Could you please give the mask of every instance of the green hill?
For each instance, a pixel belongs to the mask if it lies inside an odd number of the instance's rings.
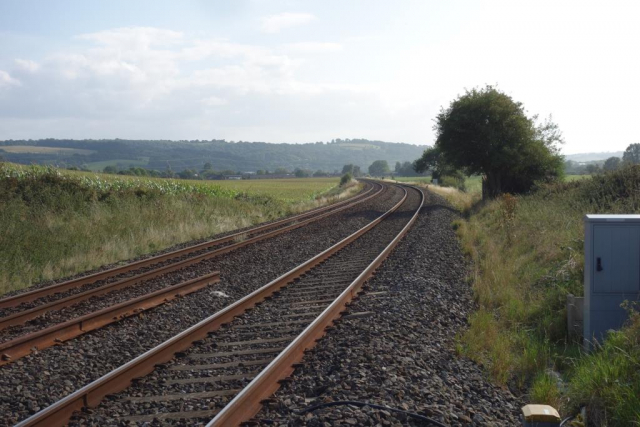
[[[0,156],[10,162],[26,164],[49,164],[65,167],[74,166],[100,170],[109,165],[122,167],[137,166],[159,170],[170,168],[175,171],[187,169],[201,170],[205,163],[210,163],[215,170],[236,170],[245,172],[282,167],[291,170],[297,168],[313,170],[341,171],[343,165],[352,163],[365,169],[375,160],[387,160],[392,167],[397,162],[413,161],[420,156],[426,147],[402,143],[392,143],[359,139],[337,139],[327,143],[322,142],[299,144],[278,144],[259,142],[229,142],[222,140],[200,141],[136,140],[79,140],[45,139],[41,140],[16,140],[0,141]]]

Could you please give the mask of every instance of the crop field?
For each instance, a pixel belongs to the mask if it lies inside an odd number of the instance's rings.
[[[311,199],[323,193],[336,186],[339,182],[339,177],[333,177],[329,178],[307,178],[273,179],[245,180],[233,180],[215,181],[215,184],[227,189],[239,192],[245,192],[251,194],[267,195],[281,199],[291,201],[301,201]],[[202,182],[200,181],[189,181],[192,182]]]
[[[360,186],[338,187],[339,178],[318,178],[271,180],[217,181],[179,180],[102,174],[58,169],[51,167],[17,165],[9,163],[0,163],[0,223],[4,231],[0,234],[0,294],[27,286],[32,283],[61,277],[166,248],[172,245],[252,225],[326,204],[355,193]]]
[[[12,176],[18,178],[23,178],[27,176],[38,176],[53,172],[60,176],[80,179],[82,185],[97,190],[114,191],[138,189],[158,191],[163,194],[173,194],[188,193],[230,198],[236,197],[241,194],[252,196],[268,196],[283,202],[293,204],[312,200],[338,185],[339,177],[325,178],[302,178],[251,180],[187,180],[107,174],[67,170],[35,166],[25,166],[14,164],[4,163],[1,172],[0,178]]]
[[[42,154],[54,154],[58,153],[65,154],[69,154],[88,155],[96,152],[92,150],[81,149],[67,148],[57,147],[35,146],[24,146],[16,145],[14,146],[0,146],[0,151],[4,151],[8,153],[14,153],[19,154],[19,153]]]

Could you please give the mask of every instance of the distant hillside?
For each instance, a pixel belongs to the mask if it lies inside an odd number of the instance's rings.
[[[585,162],[592,161],[605,160],[611,157],[622,157],[624,151],[617,151],[615,152],[610,152],[588,153],[582,153],[569,155],[565,155],[565,160],[570,160],[578,162]]]
[[[396,162],[412,161],[418,158],[426,147],[402,143],[391,143],[380,141],[338,139],[328,143],[280,144],[257,142],[227,142],[223,140],[200,141],[134,140],[68,140],[47,139],[22,141],[14,140],[0,141],[0,155],[8,161],[25,164],[52,164],[64,167],[73,166],[84,166],[94,170],[100,170],[109,165],[125,168],[136,166],[159,170],[170,168],[175,171],[187,169],[202,169],[205,163],[211,163],[213,169],[220,170],[230,169],[246,172],[262,169],[272,170],[282,167],[292,170],[296,168],[327,171],[342,170],[343,165],[351,163],[358,165],[365,170],[374,160],[387,160],[392,169]]]

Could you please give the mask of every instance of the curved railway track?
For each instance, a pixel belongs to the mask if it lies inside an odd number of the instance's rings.
[[[381,194],[386,189],[382,184],[366,182],[366,188],[356,196],[341,202],[195,245],[75,279],[0,299],[0,336],[0,365],[9,363],[23,356],[77,336],[178,297],[194,292],[220,280],[218,272],[210,272],[205,275],[176,283],[166,280],[167,275],[246,246],[301,227],[353,207]],[[92,306],[98,296],[104,299],[97,308]],[[86,307],[77,307],[84,302]]]
[[[73,415],[72,424],[87,425],[103,425],[115,422],[156,422],[186,425],[209,422],[210,426],[235,425],[248,420],[260,410],[260,403],[278,388],[278,382],[290,374],[306,349],[310,348],[361,290],[364,284],[408,230],[417,217],[425,198],[420,190],[404,186],[404,197],[383,215],[331,247],[241,299],[20,423],[19,426],[46,425],[64,425]],[[89,413],[78,411],[85,407],[96,407],[106,395],[125,390]]]

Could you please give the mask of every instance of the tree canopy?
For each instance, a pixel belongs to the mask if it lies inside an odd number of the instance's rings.
[[[640,164],[640,143],[634,143],[629,145],[623,154],[623,158],[622,159],[624,163],[631,164]]]
[[[536,125],[536,117],[531,118],[527,117],[523,105],[490,85],[484,88],[468,90],[465,94],[452,101],[449,107],[440,111],[434,127],[437,137],[435,148],[425,151],[422,158],[417,161],[417,165],[422,168],[431,166],[440,169],[459,169],[468,175],[476,174],[483,176],[483,198],[493,198],[504,192],[521,193],[529,191],[537,181],[552,181],[563,174],[563,160],[558,150],[558,144],[563,142],[558,126],[549,120],[540,125]]]
[[[375,176],[382,176],[389,173],[390,171],[388,163],[386,160],[376,160],[369,166],[368,170],[370,175]]]
[[[612,171],[616,170],[620,167],[621,161],[622,160],[618,157],[609,157],[604,163],[602,168],[606,171]]]
[[[360,166],[359,166],[352,164],[346,164],[348,165],[344,165],[341,173],[343,174],[350,173],[353,177],[357,177],[361,176],[361,171]]]

